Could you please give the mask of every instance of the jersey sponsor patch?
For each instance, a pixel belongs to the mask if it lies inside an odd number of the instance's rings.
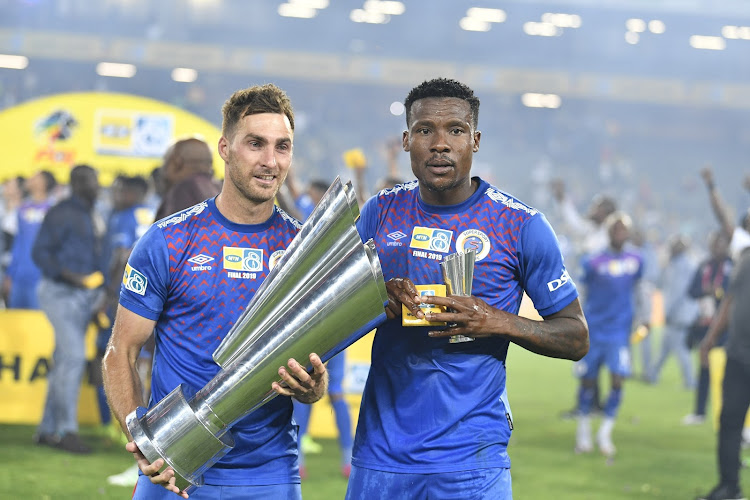
[[[223,247],[223,266],[225,270],[234,271],[262,272],[263,268],[263,250],[254,248],[230,247]]]
[[[547,283],[547,286],[550,292],[553,292],[560,288],[571,280],[567,270],[563,270],[563,271],[560,277]]]
[[[488,255],[491,249],[491,243],[489,237],[482,231],[475,229],[469,229],[458,235],[456,242],[456,250],[464,253],[474,248],[476,255],[475,261],[480,261]]]
[[[415,226],[412,233],[410,247],[420,249],[446,253],[450,252],[450,246],[453,232],[447,230]]]
[[[126,289],[143,296],[146,291],[148,283],[147,277],[145,275],[133,268],[128,264],[126,264],[126,268],[123,277],[123,284]]]

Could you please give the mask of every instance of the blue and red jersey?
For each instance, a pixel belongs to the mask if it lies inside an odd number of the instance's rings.
[[[447,338],[430,338],[427,332],[436,327],[402,327],[400,317],[380,325],[374,338],[371,367],[363,396],[354,449],[353,466],[393,472],[432,473],[510,466],[507,448],[512,426],[505,387],[506,375],[505,362],[509,341],[501,335],[453,345]],[[382,191],[362,207],[358,229],[363,240],[374,239],[385,278],[407,277],[417,284],[443,284],[440,262],[449,254],[474,248],[477,252],[472,294],[495,308],[517,314],[525,291],[541,315],[547,316],[560,311],[579,295],[566,270],[556,236],[544,215],[478,178],[479,189],[462,204],[450,206],[430,206],[419,197],[418,180]]]
[[[632,248],[627,248],[619,252],[608,249],[584,258],[582,263],[583,273],[582,281],[586,287],[586,296],[584,311],[588,324],[591,342],[608,341],[628,345],[634,317],[638,282],[642,277],[644,267],[642,253]]]
[[[212,358],[212,354],[246,307],[260,285],[299,230],[300,224],[276,206],[267,222],[254,225],[236,224],[226,219],[218,210],[212,198],[157,222],[139,239],[129,259],[121,287],[120,304],[136,314],[156,321],[154,362],[152,376],[150,405],[154,405],[181,383],[188,397],[204,387],[221,369]],[[297,459],[296,430],[292,423],[292,403],[290,398],[279,396],[237,422],[231,429],[235,447],[204,474],[205,484],[226,485],[263,485],[299,482]]]

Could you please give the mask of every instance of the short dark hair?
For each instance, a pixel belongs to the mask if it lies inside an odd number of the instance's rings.
[[[71,185],[79,183],[86,180],[87,177],[91,175],[96,175],[96,170],[91,166],[87,164],[78,164],[74,166],[70,172],[70,183]]]
[[[442,98],[458,98],[468,102],[472,113],[472,125],[476,129],[478,125],[478,119],[480,102],[478,98],[474,95],[474,91],[466,85],[453,79],[441,78],[437,78],[423,82],[411,90],[407,96],[404,102],[406,113],[407,128],[411,118],[411,109],[414,102],[420,99],[433,97]]]
[[[310,182],[310,187],[324,193],[329,189],[330,183],[327,182],[321,179],[315,179]]]
[[[290,99],[285,92],[275,85],[270,84],[259,85],[236,91],[224,104],[222,108],[223,119],[222,130],[222,135],[228,139],[232,136],[239,121],[246,116],[254,114],[267,113],[280,113],[288,117],[292,131],[294,130],[294,114]]]
[[[139,194],[140,195],[145,195],[148,190],[148,184],[145,178],[139,175],[137,175],[130,177],[124,177],[123,182],[123,188],[130,190]]]

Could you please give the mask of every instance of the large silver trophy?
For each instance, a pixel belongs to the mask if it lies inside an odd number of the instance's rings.
[[[213,358],[223,369],[191,398],[180,385],[149,410],[141,407],[126,417],[127,427],[144,456],[151,462],[161,457],[175,471],[177,487],[188,492],[203,484],[203,473],[226,454],[235,444],[228,429],[236,422],[277,395],[270,387],[273,381],[281,381],[277,371],[290,357],[304,363],[314,351],[326,362],[385,320],[384,306],[388,301],[383,275],[373,242],[362,243],[354,224],[360,213],[351,182],[344,185],[337,177],[300,231],[261,285],[247,307],[213,354]]]

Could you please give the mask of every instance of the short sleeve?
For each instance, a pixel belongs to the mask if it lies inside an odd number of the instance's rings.
[[[521,228],[518,246],[521,284],[537,310],[543,316],[548,316],[560,311],[578,297],[578,292],[564,265],[562,253],[554,231],[544,216],[540,213],[528,220]]]
[[[363,206],[360,212],[360,217],[356,224],[357,229],[363,242],[367,241],[370,239],[375,238],[378,224],[378,208],[377,197],[371,197]]]
[[[164,307],[169,289],[169,254],[166,242],[161,230],[154,224],[136,244],[128,260],[124,274],[120,292],[120,304],[124,307],[141,316],[153,320],[158,320]]]

